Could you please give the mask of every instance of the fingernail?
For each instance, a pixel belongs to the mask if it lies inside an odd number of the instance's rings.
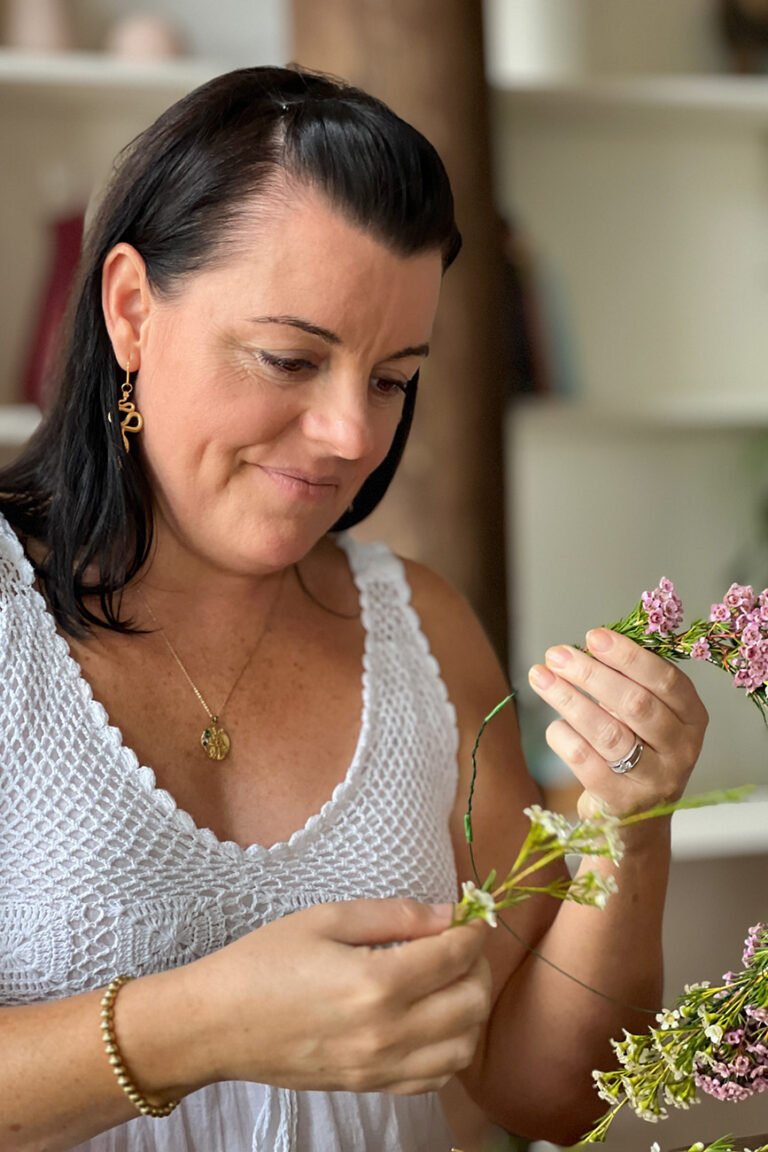
[[[586,636],[588,647],[595,652],[606,652],[613,646],[613,636],[610,630],[601,628],[590,630]]]
[[[569,663],[572,657],[570,649],[564,646],[559,646],[548,649],[545,655],[546,662],[557,667],[562,667]]]
[[[543,689],[547,689],[553,685],[555,681],[555,676],[550,670],[541,665],[534,665],[529,672],[529,682],[536,687]]]
[[[444,903],[442,904],[431,904],[427,906],[434,915],[442,920],[451,919],[453,914],[454,905],[449,903]]]

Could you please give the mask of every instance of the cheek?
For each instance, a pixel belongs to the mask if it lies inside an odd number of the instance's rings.
[[[286,434],[294,415],[284,403],[263,403],[255,389],[249,397],[243,397],[242,390],[229,388],[226,381],[208,376],[204,381],[187,381],[187,386],[179,389],[153,388],[150,381],[141,391],[137,388],[137,404],[144,417],[143,445],[146,461],[159,483],[184,483],[193,488],[197,479],[217,486],[225,484],[237,465],[240,454],[273,443]],[[391,438],[388,434],[384,455]]]

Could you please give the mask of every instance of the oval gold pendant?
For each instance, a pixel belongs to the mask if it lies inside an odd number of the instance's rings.
[[[200,743],[209,758],[214,761],[222,761],[228,756],[231,746],[230,738],[225,730],[218,723],[218,717],[212,717],[210,725],[202,732]]]

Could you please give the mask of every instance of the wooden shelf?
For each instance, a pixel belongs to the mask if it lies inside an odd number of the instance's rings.
[[[709,808],[684,810],[674,814],[672,824],[672,852],[675,859],[698,859],[768,854],[768,789],[761,789],[754,797],[742,803],[721,805]]]
[[[35,405],[27,404],[0,404],[0,446],[15,447],[24,444],[36,429],[41,417],[40,411]]]
[[[14,116],[19,113],[50,117],[54,109],[74,118],[86,115],[93,122],[103,113],[115,118],[127,111],[148,120],[188,92],[227,69],[226,65],[207,60],[190,58],[164,61],[129,60],[103,53],[66,53],[42,55],[0,49],[0,111],[4,106]]]
[[[191,89],[225,69],[226,65],[200,59],[188,58],[163,61],[134,61],[103,53],[72,52],[51,54],[34,54],[0,48],[0,92],[17,88],[27,94],[37,91],[50,93],[52,89],[63,94],[82,95],[92,99],[95,91],[127,93],[152,99]]]
[[[618,403],[598,405],[575,396],[557,395],[520,395],[510,403],[510,419],[519,414],[528,419],[573,422],[575,427],[599,427],[608,429],[622,427],[692,431],[710,431],[717,429],[740,431],[768,428],[768,397],[763,393],[747,394],[724,391],[720,396],[682,391],[676,394],[667,390],[662,398],[649,395],[645,404]]]
[[[524,81],[494,88],[494,104],[499,111],[530,112],[534,110],[566,112],[582,115],[586,112],[618,114],[661,114],[665,116],[696,116],[708,123],[718,122],[725,116],[731,123],[735,118],[747,123],[768,124],[768,85],[762,77],[715,76],[647,76],[625,79],[597,79],[581,82],[560,82]]]

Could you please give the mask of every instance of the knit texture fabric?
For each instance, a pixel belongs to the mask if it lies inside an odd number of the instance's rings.
[[[365,545],[340,536],[357,586],[366,635],[359,739],[351,765],[327,803],[284,843],[243,849],[196,825],[156,783],[152,769],[140,764],[93,695],[34,585],[34,573],[8,523],[0,515],[0,1004],[13,1005],[60,998],[105,985],[117,974],[143,975],[186,964],[277,918],[310,905],[363,897],[409,896],[425,902],[448,902],[456,898],[457,881],[448,828],[457,782],[455,713],[410,600],[402,563],[382,545]],[[81,1146],[93,1152],[247,1152],[263,1148],[342,1152],[344,1148],[439,1151],[450,1139],[435,1097],[309,1093],[288,1094],[253,1084],[214,1085],[188,1098],[168,1120],[135,1119]]]

